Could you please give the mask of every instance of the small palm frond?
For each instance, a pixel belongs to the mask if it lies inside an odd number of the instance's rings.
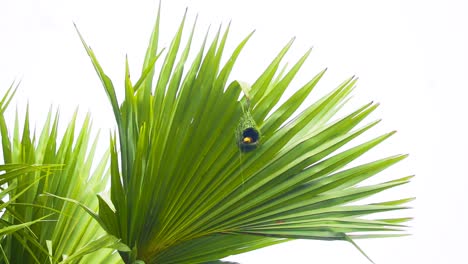
[[[29,113],[27,109],[22,131],[20,136],[19,120],[17,115],[13,130],[12,137],[5,121],[4,112],[7,104],[11,99],[11,88],[1,103],[0,122],[4,162],[10,167],[14,164],[28,164],[22,173],[17,172],[13,178],[7,172],[1,176],[1,185],[6,187],[1,193],[9,195],[8,201],[2,204],[10,206],[1,216],[2,223],[7,223],[11,226],[29,225],[25,235],[11,235],[3,237],[0,245],[3,251],[1,263],[60,263],[89,263],[88,258],[105,258],[107,263],[117,263],[120,258],[109,249],[96,250],[104,247],[101,245],[90,248],[96,239],[103,239],[108,236],[92,218],[75,205],[42,195],[46,193],[69,197],[80,201],[94,210],[98,210],[98,202],[95,195],[105,189],[109,176],[107,165],[109,154],[104,155],[92,171],[92,166],[98,141],[95,138],[90,147],[90,117],[86,117],[76,136],[76,113],[62,136],[58,132],[58,112],[52,119],[52,112],[50,111],[39,137],[30,132]],[[34,164],[57,164],[46,166],[48,170],[32,170]],[[88,256],[83,253],[96,252]]]
[[[18,192],[18,189],[27,190],[34,187],[34,183],[28,183],[24,184],[20,183],[12,184],[7,184],[22,176],[42,171],[45,178],[56,166],[44,166],[17,164],[10,164],[6,165],[0,165],[0,211],[2,212],[2,216],[0,220],[0,249],[2,253],[0,256],[0,263],[8,262],[11,259],[7,256],[8,254],[10,245],[6,242],[12,237],[19,239],[24,242],[25,250],[30,251],[34,250],[34,248],[41,249],[41,247],[36,240],[36,236],[32,231],[30,227],[33,225],[47,220],[52,214],[42,216],[42,217],[28,221],[24,221],[21,217],[15,210],[15,205],[12,201],[25,194],[25,191]]]
[[[409,182],[410,176],[372,185],[362,185],[362,182],[403,159],[407,155],[398,155],[351,167],[350,163],[391,136],[393,131],[352,147],[346,147],[348,143],[375,126],[379,121],[373,121],[362,124],[366,117],[376,109],[377,104],[369,103],[338,119],[336,114],[346,102],[356,83],[356,78],[350,78],[298,114],[294,114],[299,108],[325,73],[321,71],[282,104],[280,100],[309,55],[309,51],[283,75],[279,70],[282,61],[293,42],[288,43],[255,82],[249,87],[237,81],[226,84],[235,62],[251,34],[238,45],[225,64],[221,64],[230,27],[223,32],[218,31],[210,44],[206,38],[192,62],[188,64],[187,59],[192,50],[193,27],[186,43],[182,42],[184,18],[167,51],[160,69],[155,69],[155,62],[163,58],[159,46],[159,14],[144,61],[141,76],[133,84],[127,62],[125,78],[125,99],[119,104],[112,81],[104,72],[93,52],[80,37],[110,100],[116,121],[118,134],[111,137],[111,204],[100,199],[98,219],[108,233],[121,239],[132,251],[119,253],[127,264],[140,259],[146,263],[202,263],[294,239],[344,240],[352,242],[354,238],[382,237],[400,234],[408,218],[388,219],[371,219],[364,217],[370,214],[403,209],[410,199],[368,204],[360,204],[355,202],[380,192]],[[242,90],[245,94],[239,102]]]

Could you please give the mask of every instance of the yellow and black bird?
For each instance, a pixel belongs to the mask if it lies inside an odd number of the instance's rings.
[[[255,122],[249,112],[245,112],[240,121],[238,127],[237,132],[238,146],[242,152],[249,152],[255,149],[259,146],[260,137],[260,133],[256,126]]]

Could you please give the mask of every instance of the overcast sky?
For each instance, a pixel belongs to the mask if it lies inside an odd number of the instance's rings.
[[[391,171],[394,177],[416,174],[416,179],[410,185],[391,194],[398,196],[416,196],[415,210],[406,213],[416,217],[410,230],[413,236],[402,238],[359,241],[359,245],[379,264],[410,263],[466,263],[466,238],[468,234],[468,186],[466,165],[468,161],[467,97],[468,55],[468,6],[466,1],[427,1],[411,0],[404,1],[348,0],[309,1],[291,0],[287,1],[224,0],[176,1],[163,1],[161,29],[163,45],[167,45],[186,8],[190,25],[198,13],[199,20],[196,41],[200,42],[209,24],[215,29],[232,21],[232,33],[227,47],[230,51],[242,38],[255,29],[255,33],[238,62],[232,78],[252,82],[288,40],[295,35],[296,41],[286,60],[293,62],[311,46],[313,51],[297,81],[299,85],[323,68],[328,67],[327,75],[320,84],[318,93],[325,93],[350,76],[355,75],[361,77],[354,94],[356,103],[373,100],[382,103],[375,116],[384,118],[377,131],[399,130],[397,135],[376,152],[377,156],[384,154],[410,153],[410,157]],[[97,55],[103,67],[120,89],[123,80],[125,54],[128,54],[135,81],[155,18],[158,2],[155,0],[135,1],[85,0],[75,1],[29,0],[1,0],[0,6],[0,94],[15,80],[23,81],[8,115],[13,116],[15,104],[21,111],[29,100],[33,120],[40,124],[51,104],[61,109],[62,120],[67,120],[78,105],[82,113],[91,112],[95,127],[105,131],[115,126],[105,94],[73,27],[73,20]],[[228,258],[246,264],[271,263],[366,263],[365,258],[347,242],[296,241]]]

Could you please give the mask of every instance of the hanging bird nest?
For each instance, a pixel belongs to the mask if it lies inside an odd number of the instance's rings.
[[[239,123],[237,131],[237,142],[239,147],[242,152],[249,152],[255,149],[259,146],[260,140],[260,133],[253,118],[252,117],[249,111],[245,111]]]

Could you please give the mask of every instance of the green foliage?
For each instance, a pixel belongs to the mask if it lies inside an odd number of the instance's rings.
[[[300,114],[294,115],[326,71],[319,73],[283,103],[279,102],[311,51],[309,51],[283,75],[278,69],[293,40],[288,43],[249,89],[237,81],[227,84],[234,63],[251,35],[247,36],[227,59],[225,64],[221,64],[230,27],[223,32],[218,30],[210,44],[206,39],[190,64],[187,59],[192,49],[193,27],[186,42],[182,44],[185,16],[166,53],[160,69],[155,69],[155,62],[162,59],[159,45],[159,14],[144,60],[141,77],[133,84],[127,62],[125,78],[125,98],[119,104],[113,84],[99,64],[94,53],[80,37],[102,83],[115,115],[118,135],[112,135],[110,140],[111,202],[99,198],[99,215],[94,215],[108,233],[121,239],[132,251],[119,251],[125,263],[140,261],[147,263],[202,263],[296,238],[352,241],[356,238],[383,237],[401,234],[408,218],[388,219],[372,219],[366,216],[375,213],[404,209],[408,199],[368,204],[357,201],[385,190],[407,183],[411,177],[405,177],[373,185],[362,185],[364,181],[406,157],[398,155],[353,167],[346,166],[393,134],[391,132],[352,147],[346,147],[348,143],[376,125],[380,121],[373,121],[362,124],[365,118],[376,109],[377,104],[369,103],[340,118],[335,115],[347,100],[356,83],[355,77],[348,79],[328,94],[309,105]],[[246,113],[241,108],[248,103],[250,107],[249,114],[258,127],[262,143],[253,151],[242,153],[236,143],[236,129]],[[242,91],[249,96],[239,100]]]
[[[8,237],[12,236],[23,241],[25,245],[25,250],[32,250],[27,246],[29,242],[33,245],[36,241],[34,235],[31,231],[30,226],[37,223],[44,221],[52,215],[50,214],[27,222],[23,221],[17,223],[13,220],[21,220],[15,209],[13,201],[24,194],[24,192],[18,192],[18,189],[26,190],[30,188],[34,187],[34,183],[20,184],[20,188],[17,184],[6,185],[6,183],[15,180],[19,177],[26,174],[42,171],[46,177],[55,166],[20,165],[22,164],[10,164],[8,165],[0,165],[0,186],[0,197],[2,200],[0,204],[0,208],[3,212],[1,221],[0,222],[0,241],[5,241]],[[4,243],[0,244],[0,249],[2,253],[1,259],[8,262],[5,258],[8,250],[8,245],[5,247]],[[7,201],[2,201],[8,196],[12,197]],[[8,215],[11,217],[4,217]]]
[[[58,131],[58,113],[53,117],[50,111],[39,137],[30,132],[29,112],[26,113],[21,134],[17,115],[12,134],[7,127],[4,116],[4,111],[14,93],[11,86],[1,102],[0,123],[4,161],[6,165],[0,166],[6,173],[1,175],[1,186],[7,186],[1,190],[2,199],[9,194],[7,201],[2,203],[1,209],[6,209],[1,216],[2,224],[0,246],[1,250],[0,263],[94,263],[100,259],[105,259],[107,263],[116,263],[120,260],[117,254],[112,254],[112,249],[103,249],[107,247],[114,248],[118,240],[106,234],[99,225],[91,216],[85,213],[76,205],[43,195],[47,193],[63,196],[80,201],[94,210],[98,210],[98,201],[94,195],[104,190],[108,181],[108,154],[104,155],[92,171],[97,139],[90,146],[90,118],[86,117],[80,129],[76,128],[76,113],[62,136]],[[56,164],[38,166],[34,164]]]
[[[397,155],[354,166],[358,158],[394,134],[390,132],[349,147],[350,143],[380,122],[364,121],[379,105],[372,103],[366,104],[345,115],[336,115],[348,99],[356,83],[355,77],[347,79],[335,89],[297,113],[326,71],[319,72],[281,104],[281,99],[309,55],[310,49],[289,70],[281,65],[294,40],[289,41],[252,85],[238,81],[228,82],[235,62],[252,34],[248,35],[227,58],[223,58],[230,27],[218,30],[210,43],[207,33],[203,44],[196,50],[194,60],[189,63],[195,24],[184,43],[185,16],[164,56],[159,44],[159,13],[139,77],[135,83],[131,82],[128,61],[125,66],[125,97],[120,103],[111,80],[104,72],[93,52],[80,37],[104,87],[115,116],[118,134],[111,134],[109,151],[96,162],[97,136],[92,143],[90,117],[86,117],[79,128],[76,113],[63,134],[59,133],[58,113],[53,115],[51,110],[40,133],[31,132],[28,108],[21,126],[17,113],[13,129],[6,124],[4,113],[16,90],[13,83],[0,102],[0,130],[4,163],[0,168],[0,263],[119,263],[222,263],[221,258],[296,239],[340,240],[349,242],[360,250],[353,239],[406,235],[404,223],[411,218],[376,219],[371,214],[406,209],[409,198],[373,203],[360,201],[383,191],[408,183],[410,176],[370,185],[366,185],[366,180],[402,160],[407,155]],[[110,198],[104,191],[110,181]],[[158,60],[163,60],[159,69],[154,67]]]

